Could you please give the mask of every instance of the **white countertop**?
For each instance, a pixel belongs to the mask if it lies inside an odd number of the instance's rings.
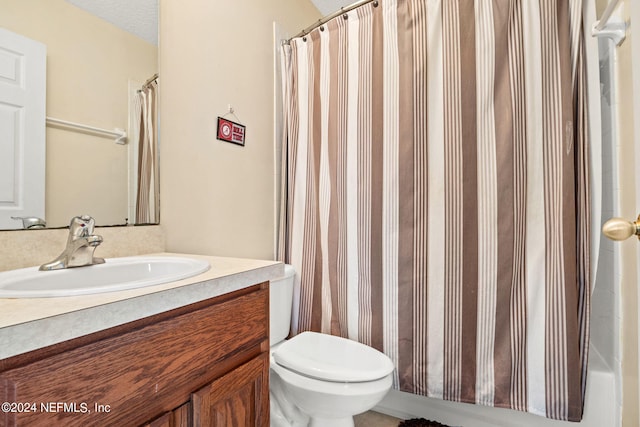
[[[165,256],[182,256],[210,261],[211,268],[204,273],[185,279],[168,283],[123,291],[78,296],[49,298],[0,299],[0,360],[9,357],[150,316],[244,288],[283,276],[283,263],[270,261],[180,254],[165,253],[154,255]]]

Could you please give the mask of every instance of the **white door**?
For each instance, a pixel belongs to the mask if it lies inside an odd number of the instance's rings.
[[[626,105],[622,108],[632,108],[632,113],[625,116],[633,118],[619,124],[620,128],[633,129],[633,154],[629,145],[625,144],[619,153],[619,157],[627,160],[623,165],[627,166],[629,156],[633,156],[635,168],[635,183],[625,182],[627,191],[621,192],[619,188],[614,189],[621,198],[631,197],[635,185],[635,214],[640,212],[640,151],[640,34],[636,28],[640,23],[640,2],[636,0],[627,0],[619,4],[624,4],[629,17],[626,23],[628,40],[631,44],[631,53],[626,53],[622,60],[616,61],[624,67],[630,67],[630,78],[627,71],[622,79],[623,85],[617,87],[617,91],[632,91],[632,105]],[[636,287],[640,289],[640,276],[638,268],[640,264],[640,250],[636,250],[636,266],[629,267],[628,262],[618,262],[617,271],[617,278],[620,282],[622,288],[632,289],[632,283],[622,283],[629,282],[635,275]],[[640,359],[633,355],[627,363],[623,360],[622,379],[638,386],[636,393],[628,393],[629,399],[620,398],[617,403],[626,405],[633,404],[633,398],[637,399],[637,405],[640,405],[640,385],[637,380],[637,370],[634,378],[633,357],[640,368]],[[638,223],[640,215],[636,220],[635,216],[629,216],[620,221],[612,221],[612,227],[617,226],[614,230],[621,240],[628,236],[633,238],[633,234],[638,234]],[[635,307],[627,302],[621,304],[623,312],[626,307],[628,314],[622,320],[635,318],[638,330],[640,330],[640,292],[638,292]],[[621,411],[624,417],[623,424],[638,425],[638,413],[632,409]],[[629,328],[632,332],[626,334],[622,339],[632,339],[633,330]],[[638,351],[640,351],[640,340],[637,339]],[[628,290],[626,295],[631,295],[632,290]],[[621,291],[621,297],[625,297],[625,292]],[[624,214],[629,215],[629,210]]]
[[[46,78],[46,45],[0,28],[0,229],[15,229],[22,228],[22,222],[10,217],[37,217],[45,219],[45,120]]]
[[[640,98],[639,100],[640,93],[640,56],[640,32],[637,31],[637,27],[640,23],[640,2],[635,1],[628,1],[631,21],[636,31],[632,32],[633,42],[631,46],[632,50],[632,63],[633,93],[634,103],[633,107],[634,127],[635,159],[636,171],[635,181],[636,193],[636,207],[638,212],[640,212],[640,170],[637,163],[640,159]],[[638,327],[640,331],[640,291],[638,294]],[[636,274],[636,278],[638,289],[640,289],[640,274]],[[638,251],[637,265],[640,265],[640,251]],[[638,391],[638,405],[640,405],[640,388]],[[640,352],[640,339],[638,342]],[[640,366],[640,357],[638,362]]]

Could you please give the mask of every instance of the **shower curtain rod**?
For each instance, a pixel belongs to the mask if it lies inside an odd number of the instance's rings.
[[[159,75],[158,73],[155,73],[151,78],[147,79],[143,86],[143,87],[146,86],[153,81],[157,79],[158,79]]]
[[[607,37],[613,40],[616,45],[618,46],[622,44],[626,37],[626,31],[627,27],[626,23],[622,22],[618,19],[612,22],[612,15],[620,0],[610,0],[610,1],[603,13],[601,18],[592,25],[592,36],[597,37]]]
[[[613,12],[617,6],[620,0],[611,0],[602,15],[600,19],[595,23],[594,28],[595,30],[600,31],[604,29],[610,19]]]
[[[369,3],[373,2],[376,8],[378,4],[378,0],[361,0],[342,8],[338,11],[324,17],[320,19],[314,24],[304,29],[293,37],[283,42],[286,44],[289,44],[291,40],[295,38],[302,37],[308,34],[313,30],[323,25],[327,22],[334,18],[344,14],[352,10]]]

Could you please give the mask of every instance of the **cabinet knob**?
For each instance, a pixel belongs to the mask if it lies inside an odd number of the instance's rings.
[[[602,228],[602,231],[605,236],[612,240],[619,241],[625,240],[635,234],[640,240],[640,215],[635,222],[630,221],[623,218],[615,217],[606,221]]]

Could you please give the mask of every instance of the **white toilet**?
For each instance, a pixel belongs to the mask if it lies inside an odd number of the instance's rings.
[[[386,355],[366,345],[344,338],[312,332],[304,332],[286,341],[290,326],[295,271],[291,265],[285,265],[285,274],[281,279],[270,281],[270,343],[271,347],[270,378],[271,427],[295,426],[332,427],[353,427],[353,416],[366,411],[378,404],[391,388],[392,382],[393,363]]]

